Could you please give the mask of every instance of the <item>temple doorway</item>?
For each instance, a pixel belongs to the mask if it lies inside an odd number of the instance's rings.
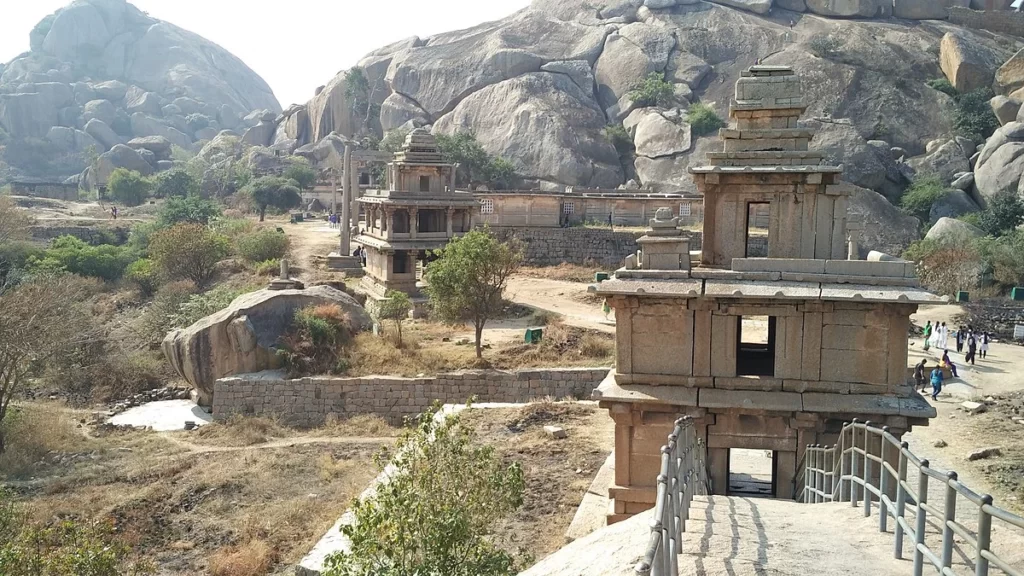
[[[776,477],[775,452],[766,450],[733,448],[729,449],[728,484],[727,495],[735,496],[774,498]]]

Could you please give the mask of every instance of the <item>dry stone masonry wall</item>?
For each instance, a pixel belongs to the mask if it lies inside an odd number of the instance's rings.
[[[222,420],[236,414],[278,417],[285,424],[293,426],[314,426],[323,423],[329,413],[344,418],[362,414],[376,414],[397,425],[406,417],[421,413],[436,401],[444,403],[464,403],[475,396],[476,402],[520,403],[545,397],[589,399],[592,392],[608,373],[609,368],[570,368],[566,369],[535,369],[512,372],[500,371],[471,371],[442,374],[435,377],[413,378],[374,376],[357,378],[317,377],[289,380],[274,372],[247,374],[221,379],[216,382],[213,403],[214,419]]]
[[[642,233],[593,228],[493,228],[493,232],[503,240],[514,238],[523,243],[526,263],[539,266],[556,265],[564,262],[576,264],[586,264],[595,263],[605,266],[619,267],[626,256],[637,253],[638,247],[636,240]],[[683,233],[690,235],[691,250],[699,250],[701,243],[699,233]]]

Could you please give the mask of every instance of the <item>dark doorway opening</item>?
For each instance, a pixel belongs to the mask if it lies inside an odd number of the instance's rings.
[[[392,270],[394,274],[405,274],[409,273],[409,257],[407,252],[399,251],[394,253],[393,262],[393,268]]]
[[[420,176],[419,181],[419,192],[430,192],[430,176]]]
[[[750,202],[747,206],[746,239],[745,257],[752,258],[767,258],[769,254],[768,236],[770,213],[770,203]]]
[[[729,474],[727,495],[732,496],[760,497],[773,498],[776,492],[776,460],[774,451],[732,448],[729,452]]]
[[[737,318],[737,376],[775,376],[776,318],[767,316],[742,316]]]

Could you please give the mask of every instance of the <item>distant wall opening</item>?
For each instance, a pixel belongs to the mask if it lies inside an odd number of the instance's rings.
[[[430,192],[430,176],[419,176],[419,192]]]
[[[738,325],[737,334],[737,376],[775,376],[775,346],[776,318],[767,316],[742,316],[737,318]]]
[[[775,493],[776,473],[776,461],[775,452],[763,450],[731,448],[729,452],[729,471],[727,495],[773,498]]]
[[[445,211],[437,209],[420,209],[417,214],[418,222],[417,232],[425,233],[437,233],[446,231]]]
[[[405,210],[396,210],[393,214],[392,218],[393,220],[393,233],[406,234],[410,232],[409,213]]]
[[[747,206],[746,241],[745,257],[751,258],[758,257],[767,258],[769,253],[768,246],[768,233],[770,213],[770,203],[750,202]]]
[[[405,274],[409,273],[409,258],[407,253],[403,251],[396,251],[392,260],[392,270],[394,274]]]

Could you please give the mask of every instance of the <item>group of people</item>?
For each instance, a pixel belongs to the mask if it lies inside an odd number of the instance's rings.
[[[340,219],[341,221],[340,215],[332,212],[328,216],[329,228],[338,228],[340,225]]]
[[[915,367],[914,376],[918,389],[925,392],[927,384],[931,384],[932,392],[931,396],[934,401],[941,391],[944,379],[943,369],[948,367],[953,377],[958,377],[958,370],[949,355],[948,348],[949,331],[945,322],[941,323],[928,321],[923,329],[924,343],[924,350],[928,351],[932,345],[943,350],[942,358],[937,366],[932,370],[926,384],[925,374],[927,367],[927,359],[922,359]],[[992,334],[981,331],[975,331],[974,326],[959,326],[953,335],[956,345],[956,352],[964,354],[964,362],[975,365],[979,352],[982,359],[986,358]]]

